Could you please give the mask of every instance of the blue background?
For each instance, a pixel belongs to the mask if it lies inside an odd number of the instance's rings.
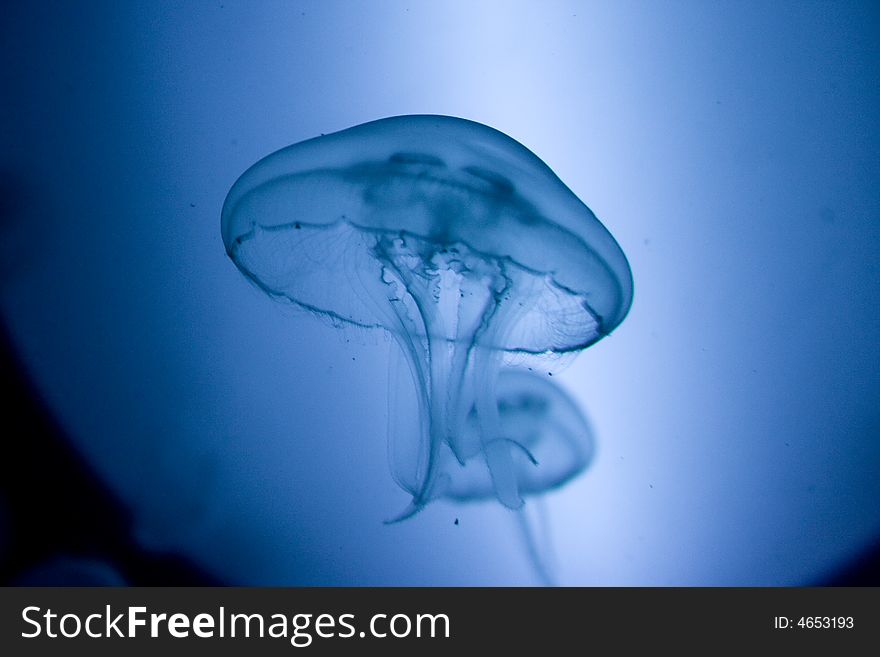
[[[28,371],[81,454],[132,511],[140,544],[185,555],[225,582],[261,584],[532,584],[535,580],[510,513],[496,504],[458,506],[440,501],[404,524],[382,525],[408,501],[390,478],[386,457],[389,338],[352,329],[338,330],[272,303],[246,282],[224,253],[219,230],[220,207],[231,184],[255,160],[290,143],[385,116],[412,113],[450,114],[492,125],[530,147],[589,205],[617,239],[631,262],[636,290],[632,313],[612,336],[589,349],[554,379],[582,405],[596,431],[597,457],[586,475],[547,498],[560,581],[567,584],[660,585],[797,584],[819,580],[880,536],[880,285],[880,134],[877,129],[880,15],[872,3],[764,2],[225,2],[219,3],[24,3],[2,9],[0,173],[6,195],[0,243],[2,313]]]

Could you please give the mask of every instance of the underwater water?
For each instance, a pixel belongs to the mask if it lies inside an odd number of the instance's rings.
[[[152,550],[185,556],[223,582],[251,584],[515,585],[540,583],[514,511],[501,504],[488,468],[470,480],[444,440],[439,470],[451,472],[445,491],[404,522],[385,524],[428,488],[419,445],[420,396],[406,352],[391,332],[316,320],[314,314],[272,301],[231,263],[217,224],[227,195],[243,171],[286,146],[391,116],[432,114],[467,118],[510,136],[541,158],[576,197],[586,201],[626,254],[636,284],[631,312],[611,335],[543,373],[533,362],[500,363],[495,395],[500,415],[505,366],[530,367],[589,416],[595,450],[586,472],[537,496],[526,494],[529,459],[519,447],[508,450],[538,553],[552,555],[554,580],[561,584],[653,585],[802,584],[822,581],[880,539],[880,313],[880,212],[878,15],[871,3],[535,2],[224,2],[218,3],[22,3],[4,6],[0,29],[0,191],[0,314],[31,380],[77,452],[131,515],[134,541]],[[455,145],[439,139],[415,149],[365,150],[361,159],[393,168],[431,170],[430,158],[390,156],[432,153],[481,189],[522,188],[511,170],[498,180],[447,154]],[[314,254],[346,275],[366,271],[342,249],[354,235],[323,233]],[[317,291],[364,315],[374,311],[347,281],[322,279]],[[424,254],[423,244],[385,242],[386,261]],[[538,258],[550,248],[542,239],[513,239],[510,245]],[[30,479],[62,501],[70,493],[37,473]],[[376,202],[403,202],[400,188],[375,187]],[[456,415],[468,432],[478,417],[469,398]],[[523,324],[511,334],[541,344],[554,331],[527,332]],[[8,495],[8,543],[15,541],[16,498]],[[573,342],[587,343],[591,330],[580,313]],[[460,254],[473,272],[481,266],[477,248]],[[422,339],[452,328],[406,331]]]

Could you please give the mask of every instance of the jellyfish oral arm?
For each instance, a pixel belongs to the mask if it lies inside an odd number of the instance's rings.
[[[503,361],[503,352],[491,346],[503,343],[507,327],[516,317],[516,304],[510,301],[513,282],[502,263],[489,260],[469,252],[464,245],[444,246],[411,236],[377,237],[373,253],[382,264],[386,298],[373,300],[385,309],[384,315],[393,314],[391,325],[401,329],[392,331],[408,362],[419,397],[419,405],[428,417],[421,422],[421,451],[415,474],[411,477],[397,475],[395,479],[415,482],[409,491],[414,496],[411,505],[394,520],[401,520],[416,512],[434,498],[442,496],[448,476],[441,470],[439,454],[443,444],[448,445],[460,465],[477,456],[482,456],[491,474],[497,497],[507,507],[518,510],[523,504],[510,451],[517,446],[502,435],[495,392],[495,381]],[[479,441],[474,441],[462,428],[467,412],[475,408],[480,424]]]
[[[499,352],[485,349],[477,349],[474,359],[474,369],[477,382],[474,403],[479,423],[484,457],[491,476],[496,495],[500,502],[508,508],[517,509],[523,506],[511,453],[512,443],[519,444],[503,436],[496,397],[496,387],[497,375],[502,363],[502,357]],[[513,304],[507,303],[495,310],[493,323],[486,325],[486,332],[498,333],[504,331]],[[533,462],[534,459],[525,447],[520,446]]]

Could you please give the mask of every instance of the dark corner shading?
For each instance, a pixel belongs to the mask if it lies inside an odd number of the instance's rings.
[[[175,555],[148,552],[136,545],[131,535],[131,517],[129,512],[97,478],[95,474],[77,453],[28,380],[11,344],[4,326],[0,326],[0,380],[2,384],[2,415],[5,421],[6,458],[0,459],[0,585],[103,585],[124,584],[141,586],[164,585],[215,585],[220,583],[188,561]]]

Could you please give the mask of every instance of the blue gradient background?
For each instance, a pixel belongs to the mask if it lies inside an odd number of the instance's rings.
[[[224,254],[219,232],[220,206],[234,179],[257,159],[290,143],[381,117],[411,112],[463,116],[499,128],[531,148],[590,206],[620,242],[632,265],[636,287],[634,309],[613,336],[590,348],[554,379],[583,406],[596,431],[598,455],[587,475],[547,499],[562,584],[668,585],[799,584],[820,579],[880,536],[880,286],[879,12],[871,3],[543,2],[225,2],[21,4],[2,9],[0,171],[16,199],[2,225],[2,311],[31,375],[79,449],[134,512],[143,545],[180,552],[227,582],[255,584],[530,584],[535,581],[510,513],[492,503],[459,507],[440,501],[406,523],[382,525],[408,501],[391,480],[386,461],[388,338],[353,330],[340,331],[272,303],[246,282]]]

